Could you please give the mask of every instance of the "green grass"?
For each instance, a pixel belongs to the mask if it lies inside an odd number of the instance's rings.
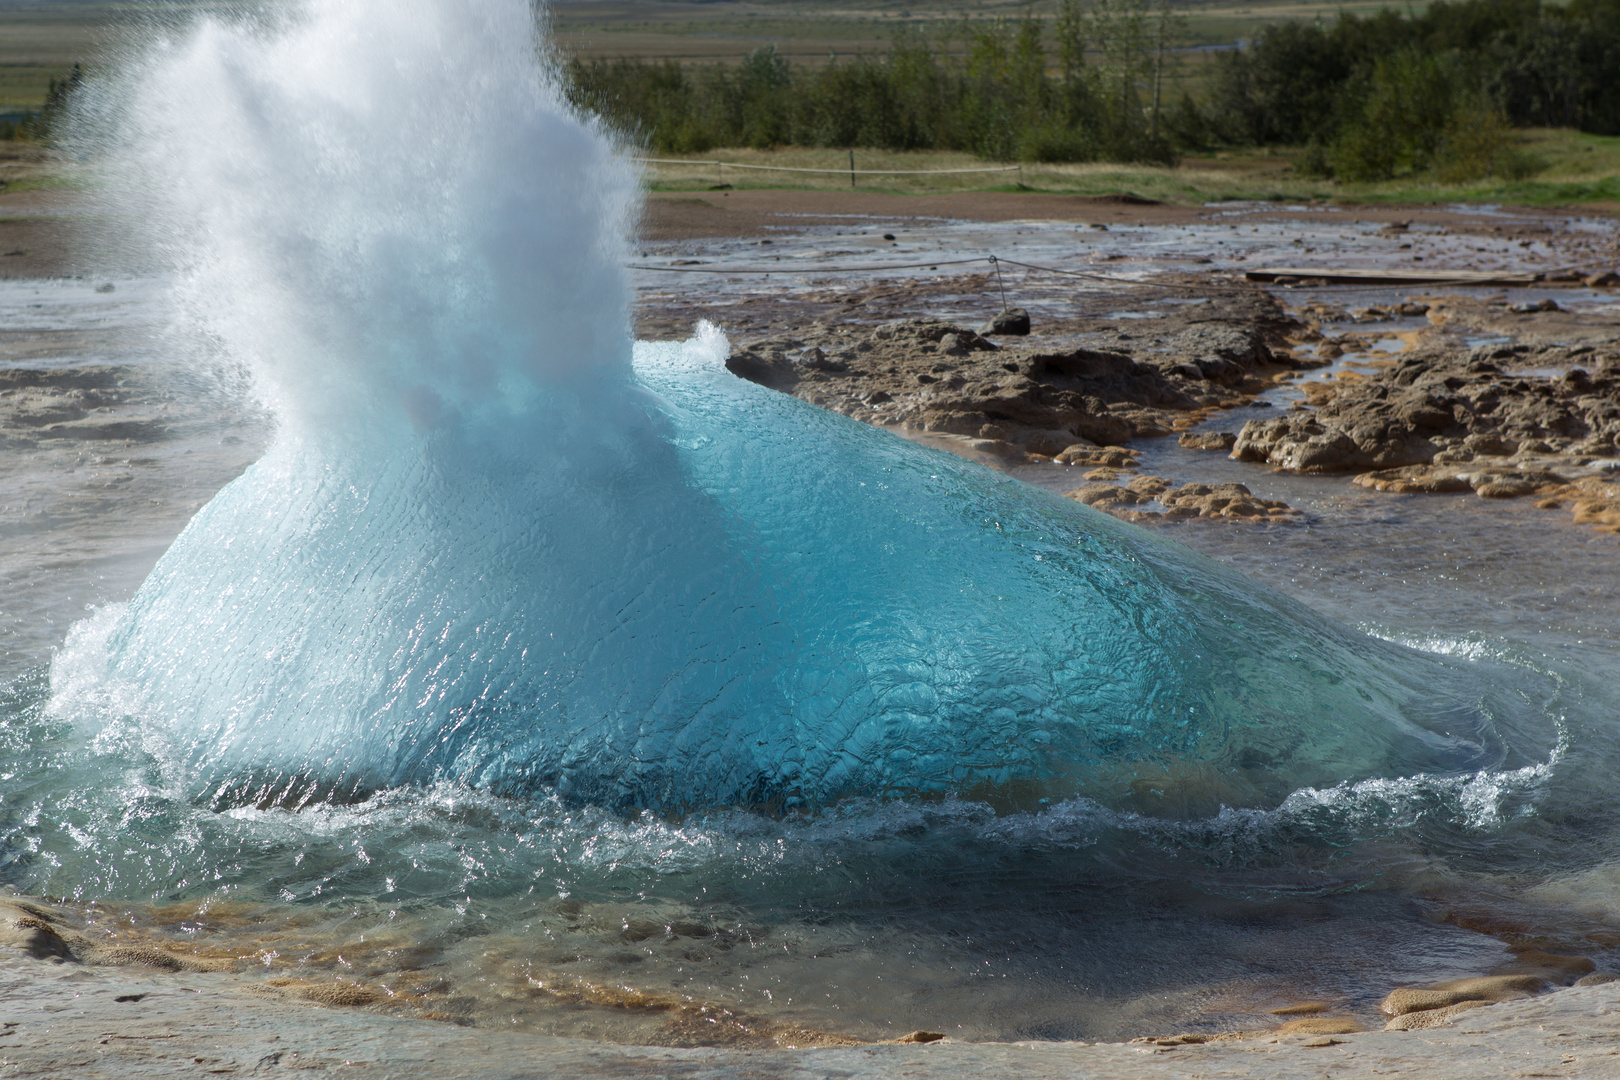
[[[83,182],[59,173],[46,170],[36,171],[8,180],[5,190],[8,194],[39,190],[82,190],[84,186]]]
[[[1346,184],[1298,176],[1292,170],[1292,150],[1247,149],[1188,156],[1176,169],[1119,164],[1023,165],[1022,182],[1009,184],[1004,174],[908,177],[856,177],[861,191],[909,194],[956,192],[1026,191],[1086,195],[1129,193],[1167,203],[1186,205],[1235,200],[1364,203],[1496,203],[1548,207],[1620,204],[1620,138],[1592,136],[1559,129],[1520,132],[1521,147],[1541,165],[1537,174],[1519,181],[1486,180],[1448,187],[1421,175],[1379,184]],[[849,190],[847,150],[784,148],[770,151],[746,149],[716,150],[702,156],[702,160],[839,170],[828,175],[723,171],[724,181],[738,189]],[[990,164],[963,153],[855,151],[859,169],[944,169]],[[648,186],[658,192],[702,191],[718,179],[714,165],[649,167]]]

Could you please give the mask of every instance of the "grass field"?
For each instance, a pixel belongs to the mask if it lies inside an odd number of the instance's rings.
[[[570,53],[585,56],[702,59],[734,58],[766,43],[802,62],[815,62],[836,55],[882,51],[896,28],[936,26],[962,19],[1022,18],[1026,11],[1050,20],[1056,6],[1051,0],[1030,4],[1012,0],[991,0],[970,5],[920,5],[907,0],[875,0],[857,5],[830,0],[721,0],[702,4],[672,0],[576,0],[555,6],[552,18],[559,44]],[[1391,5],[1387,0],[1346,0],[1342,3],[1277,0],[1270,2],[1179,3],[1174,6],[1186,19],[1185,47],[1226,44],[1253,37],[1265,24],[1292,19],[1334,18],[1339,11],[1370,12]],[[1421,11],[1427,3],[1392,5]]]
[[[857,175],[860,189],[905,194],[951,191],[1022,190],[1093,195],[1123,192],[1168,203],[1189,204],[1235,200],[1433,203],[1502,202],[1524,205],[1620,205],[1620,139],[1555,130],[1521,132],[1522,148],[1536,158],[1542,169],[1530,179],[1510,183],[1488,180],[1456,187],[1411,180],[1373,185],[1352,185],[1295,176],[1290,151],[1249,150],[1189,156],[1176,168],[1102,164],[1022,166],[1021,172],[892,177]],[[648,185],[655,191],[703,191],[722,181],[736,188],[778,188],[849,189],[849,152],[840,150],[786,148],[770,151],[735,149],[715,152],[690,165],[648,165]],[[974,168],[987,164],[971,155],[958,153],[909,153],[857,150],[854,163],[859,170],[921,170]],[[761,172],[714,167],[714,161],[830,171],[826,174]]]
[[[913,177],[857,177],[864,189],[898,192],[1011,189],[1095,194],[1124,191],[1167,202],[1192,203],[1228,199],[1333,200],[1421,202],[1494,201],[1542,205],[1620,204],[1620,140],[1553,130],[1522,133],[1523,146],[1542,167],[1529,180],[1450,187],[1409,181],[1378,185],[1343,185],[1296,176],[1289,152],[1254,150],[1189,156],[1174,169],[1110,165],[1024,166],[1022,173]],[[1028,6],[1016,0],[990,0],[970,6],[920,5],[906,0],[575,0],[554,6],[552,20],[557,44],[565,55],[663,57],[690,62],[728,61],[769,43],[804,64],[861,52],[882,52],[896,28],[968,18],[1020,18],[1026,10],[1049,17],[1054,0]],[[183,17],[208,5],[194,2],[106,2],[102,0],[0,0],[0,111],[39,107],[50,79],[65,74],[76,61],[93,68],[133,22]],[[786,148],[774,151],[728,150],[705,155],[705,159],[838,170],[832,174],[717,172],[712,165],[650,167],[648,181],[657,190],[699,190],[723,180],[737,187],[849,187],[847,151]],[[1253,36],[1262,26],[1287,19],[1332,19],[1340,11],[1370,12],[1387,5],[1381,0],[1233,2],[1183,4],[1187,46],[1222,45]],[[963,169],[987,164],[965,154],[856,151],[858,169]],[[1196,80],[1203,53],[1185,53],[1180,76]],[[47,174],[35,174],[23,183],[52,184]]]
[[[799,63],[815,64],[837,56],[883,52],[895,30],[903,26],[936,26],[962,19],[1021,18],[1026,11],[1050,19],[1056,1],[988,0],[972,4],[922,4],[907,0],[571,0],[553,5],[551,19],[557,44],[565,54],[592,57],[668,58],[686,62],[729,61],[769,44]],[[94,67],[126,26],[148,19],[182,18],[211,6],[199,0],[0,0],[0,110],[35,108],[43,102],[49,80],[67,72],[76,61]],[[1384,0],[1278,0],[1235,3],[1177,3],[1186,20],[1185,47],[1221,45],[1252,37],[1265,24],[1288,19],[1333,18],[1340,11],[1372,11],[1388,5]],[[1195,77],[1207,53],[1183,52],[1181,77]],[[1402,9],[1422,9],[1427,3],[1398,3]],[[288,0],[261,0],[274,5]]]

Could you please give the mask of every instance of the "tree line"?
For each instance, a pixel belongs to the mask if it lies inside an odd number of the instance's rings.
[[[71,96],[81,84],[84,76],[80,64],[75,64],[70,73],[61,78],[50,78],[45,100],[41,109],[23,114],[14,118],[0,118],[0,139],[47,139],[52,128],[65,113]]]
[[[792,64],[770,46],[754,51],[736,65],[686,65],[633,59],[574,61],[567,67],[574,99],[649,149],[660,153],[699,153],[721,146],[765,148],[780,145],[964,151],[995,160],[1053,162],[1104,160],[1170,162],[1176,147],[1163,128],[1160,94],[1180,22],[1167,5],[1149,0],[1062,0],[1053,26],[1037,19],[961,22],[930,31],[902,27],[893,37],[887,54],[836,59],[818,68]]]
[[[1572,0],[1562,7],[1531,0],[1441,0],[1420,13],[1392,11],[1270,26],[1244,48],[1216,53],[1199,74],[1196,91],[1166,92],[1177,62],[1185,26],[1164,0],[1060,0],[1056,18],[959,23],[931,32],[903,28],[883,54],[840,58],[816,67],[792,64],[769,46],[732,65],[688,65],[631,59],[571,61],[566,68],[573,98],[650,151],[688,155],[720,147],[801,146],[963,151],[1000,161],[1170,163],[1186,150],[1249,145],[1304,147],[1300,162],[1308,172],[1360,182],[1428,172],[1448,181],[1520,174],[1531,166],[1513,146],[1513,127],[1546,126],[1620,135],[1620,0]]]

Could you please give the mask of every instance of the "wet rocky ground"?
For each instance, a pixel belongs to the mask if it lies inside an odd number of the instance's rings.
[[[1195,466],[1178,480],[1139,472],[1133,442],[1176,437],[1179,445],[1295,473],[1342,473],[1364,487],[1402,493],[1472,493],[1494,499],[1532,497],[1545,509],[1570,508],[1577,524],[1620,532],[1620,309],[1593,302],[1573,309],[1548,296],[1528,303],[1506,295],[1415,294],[1385,307],[1302,298],[1223,275],[1203,280],[1179,275],[1152,283],[1180,303],[1160,307],[1149,334],[1121,333],[1115,320],[1099,327],[1079,318],[1033,339],[933,318],[900,319],[875,326],[826,320],[737,342],[729,365],[736,374],[818,405],[1003,468],[1045,460],[1083,468],[1069,496],[1137,523],[1197,517],[1287,521],[1295,515],[1284,503],[1257,498],[1241,482],[1201,483]],[[1223,423],[1229,413],[1269,408],[1276,416]],[[1273,391],[1296,388],[1281,401]]]
[[[1407,1075],[1446,1077],[1612,1077],[1620,1050],[1620,985],[1585,974],[1568,991],[1539,995],[1549,972],[1566,984],[1584,967],[1576,957],[1528,957],[1534,970],[1391,992],[1384,1007],[1394,1018],[1383,1031],[1367,1032],[1332,1016],[1326,1003],[1308,1002],[1282,1010],[1276,1029],[1218,1036],[1170,1035],[1117,1043],[958,1043],[935,1032],[917,1031],[887,1044],[681,1048],[614,1045],[446,1024],[382,1011],[363,991],[337,980],[299,995],[271,993],[216,964],[200,963],[171,948],[87,946],[59,907],[12,895],[0,902],[0,1067],[8,1077],[131,1078],[336,1071],[345,1076],[570,1077],[800,1078],[818,1076],[1149,1078],[1208,1076],[1286,1080],[1293,1077]],[[626,1003],[625,1009],[668,1009],[668,1003]]]
[[[296,922],[284,926],[267,906],[225,903],[163,905],[71,903],[0,892],[0,963],[25,960],[83,971],[114,967],[174,975],[230,975],[230,991],[262,1002],[303,1003],[487,1029],[491,1011],[466,1004],[475,987],[456,987],[440,973],[417,973],[397,955],[415,945],[405,927],[368,944],[364,935],[333,939]],[[544,999],[550,1008],[619,1013],[639,1020],[637,1037],[615,1041],[674,1047],[720,1046],[761,1050],[939,1041],[945,1033],[917,1029],[886,1041],[812,1028],[695,997],[555,976],[529,977],[504,993],[517,1011],[527,999]],[[1584,955],[1548,950],[1551,940],[1497,926],[1509,959],[1481,974],[1424,985],[1392,988],[1378,1005],[1378,1019],[1385,1031],[1410,1031],[1445,1026],[1469,1011],[1567,989],[1609,985],[1620,980]],[[1157,1048],[1295,1035],[1344,1036],[1371,1030],[1365,1019],[1340,1000],[1291,1001],[1269,1010],[1268,1025],[1247,1030],[1140,1036],[1134,1042]],[[689,952],[729,948],[724,927],[655,923],[631,909],[628,916],[616,911],[602,927],[631,947],[666,940]],[[559,922],[603,922],[596,905],[578,904],[556,914]],[[299,976],[278,975],[272,970],[283,949],[305,953]]]
[[[643,336],[686,336],[695,317],[718,317],[732,336],[734,372],[817,404],[1024,476],[1038,470],[1048,485],[1115,515],[1166,529],[1203,518],[1212,532],[1249,537],[1257,527],[1303,537],[1306,515],[1231,478],[1233,469],[1333,477],[1360,498],[1467,498],[1496,508],[1543,506],[1585,533],[1615,527],[1617,293],[1580,275],[1523,289],[1423,288],[1260,287],[1241,276],[1256,250],[1221,253],[1216,231],[1150,259],[1137,250],[1162,241],[1118,223],[1061,237],[1108,279],[1072,279],[1006,270],[1005,286],[1034,319],[1030,336],[979,330],[1002,305],[995,272],[814,276],[642,295]],[[1480,925],[1510,949],[1503,964],[1462,966],[1453,978],[1392,987],[1377,1017],[1330,999],[1279,1003],[1264,1028],[1221,1036],[1146,1025],[1136,1045],[879,1046],[834,1049],[851,1038],[603,976],[549,988],[556,1008],[614,1016],[627,1041],[735,1049],[661,1052],[463,1027],[474,1013],[547,993],[520,970],[458,984],[411,976],[388,950],[423,950],[425,938],[405,928],[371,943],[328,936],[277,913],[217,906],[213,922],[233,922],[240,940],[198,949],[196,906],[81,905],[10,896],[0,912],[0,1064],[16,1075],[164,1075],[318,1067],[375,1076],[410,1068],[442,1075],[645,1075],[891,1074],[903,1065],[961,1076],[1015,1070],[1024,1075],[1320,1075],[1327,1054],[1337,1077],[1424,1069],[1435,1075],[1613,1075],[1615,991],[1577,941]],[[255,457],[265,427],[224,407],[227,393],[103,355],[96,328],[31,329],[16,318],[0,330],[0,483],[11,511],[6,626],[35,628],[20,650],[37,664],[88,600],[125,598],[192,509]],[[1598,265],[1587,234],[1546,223],[1462,232],[1454,219],[1409,232],[1370,230],[1299,256],[1340,258],[1351,241],[1400,259],[1540,260],[1545,278]],[[619,937],[671,951],[719,950],[716,926],[643,925],[600,903],[558,913],[559,925],[614,961]],[[115,556],[122,560],[89,597],[32,589],[34,579],[64,580]],[[818,241],[810,252],[820,262],[852,257],[857,241]],[[249,942],[300,960],[295,970],[271,969]],[[850,219],[872,245],[901,226]],[[916,259],[902,232],[898,255],[876,246],[869,257]],[[150,555],[130,554],[130,533],[150,534]],[[667,257],[707,259],[706,250],[669,249]]]

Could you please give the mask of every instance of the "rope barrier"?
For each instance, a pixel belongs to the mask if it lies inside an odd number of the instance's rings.
[[[704,166],[750,170],[845,175],[889,176],[981,173],[1022,172],[1022,166],[1017,165],[998,167],[979,167],[952,169],[912,170],[822,169],[813,168],[754,165],[719,161],[706,161],[678,159],[635,158],[640,163]]]
[[[1187,284],[1123,278],[1091,272],[1053,268],[1031,264],[994,255],[986,255],[972,258],[870,266],[779,266],[767,268],[755,267],[693,266],[661,266],[626,264],[628,269],[660,272],[723,274],[845,274],[964,265],[987,262],[996,270],[999,285],[999,265],[1017,266],[1027,270],[1112,284],[1187,291],[1208,291],[1215,283]],[[1411,282],[1408,287],[1504,287],[1502,283],[1489,285],[1470,279],[1437,279],[1432,281]],[[1401,287],[1398,283],[1342,284],[1313,286],[1313,288],[1346,289],[1388,289]],[[1524,282],[1520,288],[1540,283]]]
[[[1076,277],[1114,284],[1141,286],[1165,289],[1207,291],[1210,285],[1177,284],[1115,277],[1082,271],[1063,270],[1030,264],[992,255],[971,258],[870,266],[733,267],[661,266],[627,264],[628,269],[661,272],[725,274],[844,274],[963,265],[987,262],[994,268],[999,264],[1011,265],[1039,272]]]
[[[853,273],[920,268],[935,268],[942,266],[962,265],[987,261],[985,257],[901,264],[890,264],[866,267],[774,267],[770,268],[734,267],[652,266],[627,263],[628,268],[638,270],[690,273],[744,274],[823,273]]]

